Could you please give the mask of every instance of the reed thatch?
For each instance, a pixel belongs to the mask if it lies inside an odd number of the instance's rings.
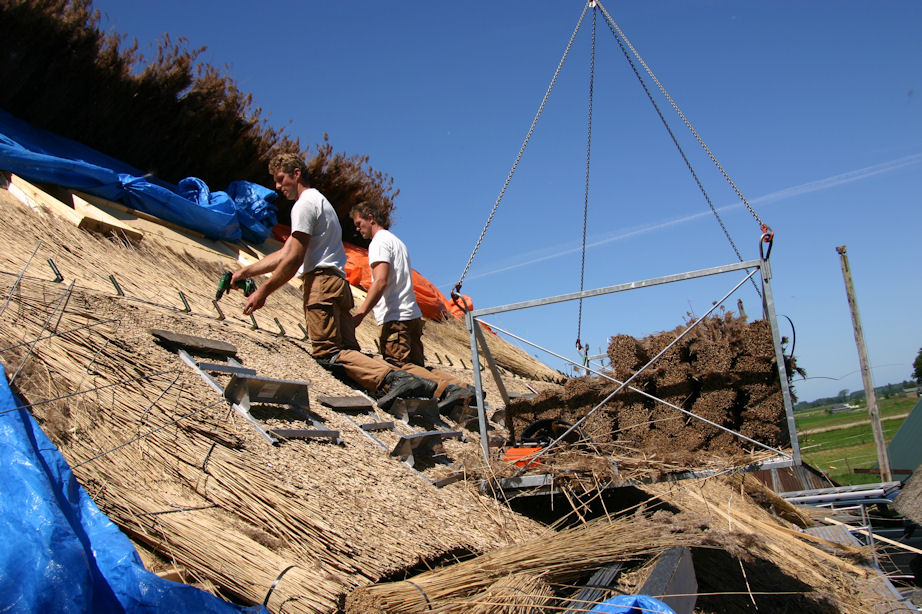
[[[346,612],[385,612],[389,613],[473,611],[473,607],[489,607],[494,612],[516,612],[527,606],[552,611],[565,611],[576,591],[575,580],[613,562],[635,564],[634,570],[624,574],[609,594],[636,593],[644,582],[656,556],[674,545],[691,547],[699,589],[695,612],[792,611],[817,614],[834,612],[903,611],[901,604],[870,588],[876,574],[865,562],[870,552],[813,537],[775,514],[776,498],[751,476],[731,476],[651,485],[643,488],[655,498],[627,515],[601,518],[490,552],[473,559],[423,573],[403,581],[366,586],[355,590],[346,600]],[[525,590],[501,597],[497,587],[510,583],[508,574],[542,582],[555,593],[552,599],[542,590]],[[805,514],[795,512],[791,517],[799,523],[810,522]]]
[[[26,207],[0,190],[0,234],[10,239],[1,260],[0,296],[8,298],[0,322],[0,354],[18,392],[32,405],[32,412],[72,466],[77,477],[104,512],[138,542],[185,569],[192,580],[213,583],[221,593],[244,603],[261,603],[279,574],[290,567],[269,597],[271,610],[329,612],[351,589],[424,562],[459,553],[481,552],[536,533],[539,525],[513,513],[462,483],[438,490],[372,442],[346,418],[318,404],[316,397],[357,394],[310,359],[307,342],[262,326],[278,317],[288,331],[296,331],[301,299],[294,288],[274,294],[257,330],[235,312],[243,302],[238,292],[222,300],[227,319],[219,321],[211,304],[220,271],[235,264],[205,243],[177,248],[148,238],[136,245],[87,233]],[[257,434],[220,397],[172,353],[154,342],[152,327],[233,343],[242,362],[265,376],[310,381],[311,408],[332,428],[340,430],[344,445],[294,439],[272,448]],[[310,427],[298,417],[271,412],[260,417],[270,426]],[[44,261],[51,257],[65,280],[56,284]],[[114,275],[127,297],[117,296],[108,275]],[[394,446],[397,433],[380,434],[385,445]],[[184,312],[178,293],[181,289],[192,311]],[[477,445],[473,438],[467,443],[451,442],[457,449]]]
[[[524,543],[512,545],[451,566],[426,572],[406,581],[368,586],[357,589],[346,599],[346,612],[385,612],[391,614],[407,614],[425,611],[442,612],[458,612],[466,605],[479,602],[487,603],[488,597],[476,595],[486,592],[496,593],[494,586],[509,574],[538,576],[548,584],[566,584],[586,573],[613,562],[645,559],[657,555],[671,546],[700,544],[705,540],[703,532],[681,531],[671,532],[668,527],[671,517],[653,518],[641,515],[630,515],[617,518],[604,518],[570,529],[545,534]],[[538,591],[531,602],[533,606],[547,599]],[[516,601],[507,597],[505,603],[510,604]]]
[[[241,298],[236,292],[221,300],[226,319],[218,320],[211,302],[219,272],[236,265],[229,255],[247,251],[131,219],[146,235],[140,243],[85,232],[38,208],[26,207],[0,189],[0,232],[9,244],[0,255],[0,355],[13,384],[100,508],[136,542],[152,568],[179,569],[186,581],[242,603],[267,603],[272,612],[394,611],[477,612],[521,612],[533,607],[566,608],[568,590],[579,577],[612,562],[635,562],[640,569],[668,547],[686,544],[700,556],[719,551],[741,570],[747,588],[765,565],[796,575],[798,600],[787,602],[792,611],[819,612],[823,603],[843,612],[864,612],[871,601],[857,588],[865,572],[858,553],[808,536],[779,518],[806,522],[753,485],[717,480],[648,487],[648,491],[680,514],[650,510],[592,521],[559,531],[529,521],[464,481],[438,490],[425,480],[444,476],[444,466],[420,467],[420,474],[387,456],[398,435],[382,432],[383,450],[343,416],[317,403],[318,396],[355,395],[356,391],[316,364],[299,335],[300,298],[295,287],[277,292],[257,318],[258,328],[238,314]],[[344,445],[294,439],[272,448],[204,382],[150,335],[151,327],[220,340],[234,345],[243,364],[266,376],[310,381],[311,408],[328,427],[340,430]],[[556,458],[572,479],[555,478],[579,517],[580,497],[611,481],[612,458],[571,447]],[[499,339],[491,339],[492,355],[507,372],[506,386],[514,393],[542,388],[547,368]],[[477,437],[445,443],[448,457],[475,476],[493,477],[511,469],[507,463],[481,463]],[[469,338],[460,323],[430,323],[426,344],[460,360]],[[617,460],[621,472],[643,461],[650,478],[677,466],[626,448]],[[269,426],[307,427],[302,418],[267,408],[259,417]],[[376,584],[424,565],[467,559],[400,582]],[[362,324],[359,340],[372,352],[376,329]],[[57,283],[44,263],[50,257],[65,279]],[[453,360],[454,373],[470,381],[469,366]],[[749,589],[744,598],[760,600],[770,610],[771,598]],[[496,387],[485,377],[488,398],[497,399]],[[116,296],[111,274],[127,296]]]

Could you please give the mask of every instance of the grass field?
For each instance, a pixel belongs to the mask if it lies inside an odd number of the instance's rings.
[[[877,474],[855,473],[854,469],[868,469],[877,465],[877,453],[866,408],[862,408],[834,414],[828,412],[828,406],[795,413],[795,418],[802,455],[805,461],[815,468],[828,474],[830,478],[843,485],[871,483],[881,481]],[[919,399],[913,398],[894,398],[877,400],[886,442],[890,441]],[[894,480],[906,476],[894,475]]]

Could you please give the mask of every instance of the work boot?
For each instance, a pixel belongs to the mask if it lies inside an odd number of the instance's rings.
[[[444,394],[438,405],[439,412],[443,413],[447,411],[452,407],[458,403],[463,403],[467,406],[474,397],[474,393],[469,387],[450,384],[445,389]]]
[[[436,388],[436,382],[417,377],[403,370],[395,369],[385,377],[383,384],[388,386],[387,392],[377,401],[379,407],[386,410],[398,398],[418,397],[431,398]]]

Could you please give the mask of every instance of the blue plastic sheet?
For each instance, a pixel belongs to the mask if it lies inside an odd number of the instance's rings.
[[[67,463],[28,412],[11,392],[3,368],[0,364],[0,463],[3,479],[0,483],[0,612],[13,614],[43,612],[70,613],[183,613],[230,614],[234,613],[269,614],[263,606],[247,608],[230,604],[194,587],[165,580],[145,570],[129,539],[102,513],[75,479]]]
[[[661,601],[652,597],[645,595],[619,595],[606,600],[598,604],[588,611],[603,614],[675,614],[674,610]]]
[[[272,226],[276,224],[275,191],[244,181],[233,182],[229,188],[232,193],[210,190],[202,180],[192,177],[182,180],[178,187],[156,179],[129,165],[76,142],[34,127],[0,110],[0,170],[10,171],[31,182],[46,183],[83,191],[109,200],[120,201],[133,208],[201,233],[210,238],[236,241],[243,238],[259,244],[270,236]]]

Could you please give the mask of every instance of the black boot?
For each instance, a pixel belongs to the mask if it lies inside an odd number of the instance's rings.
[[[473,391],[469,388],[451,384],[446,387],[443,397],[438,404],[438,408],[441,414],[445,412],[458,403],[463,403],[468,406],[474,397]]]
[[[385,377],[383,384],[388,386],[387,392],[377,401],[379,407],[386,410],[398,398],[418,397],[431,398],[436,388],[436,382],[417,377],[403,370],[395,369]]]

